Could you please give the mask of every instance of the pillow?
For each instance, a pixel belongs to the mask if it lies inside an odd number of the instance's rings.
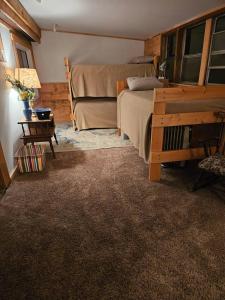
[[[138,56],[140,57],[136,57],[132,59],[129,63],[132,64],[141,64],[152,63],[153,61],[153,57],[151,56]]]
[[[151,90],[155,88],[161,88],[165,85],[163,83],[159,81],[156,77],[152,76],[153,77],[131,77],[127,78],[127,82],[128,86],[131,91],[138,91]]]

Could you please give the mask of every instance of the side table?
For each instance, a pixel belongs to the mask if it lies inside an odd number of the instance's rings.
[[[36,142],[49,142],[52,153],[54,158],[56,158],[55,155],[54,148],[52,142],[52,137],[54,137],[57,144],[58,144],[57,138],[55,132],[55,128],[54,117],[52,113],[49,118],[50,119],[44,120],[40,120],[35,116],[29,121],[23,119],[17,123],[22,126],[23,133],[23,137],[22,138],[25,146],[28,142],[33,144]],[[25,129],[25,125],[27,125],[28,130]]]

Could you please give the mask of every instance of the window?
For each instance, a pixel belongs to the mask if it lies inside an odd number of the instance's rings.
[[[175,60],[176,42],[176,33],[173,33],[167,36],[166,45],[166,59],[167,63],[166,74],[166,78],[167,78],[171,81],[173,81],[174,77],[174,66]]]
[[[205,23],[203,23],[187,28],[185,32],[184,39],[184,46],[182,64],[181,77],[181,81],[185,82],[196,83],[198,82],[201,63],[202,52],[204,39],[205,27]]]
[[[209,60],[208,77],[208,83],[215,84],[225,84],[225,15],[224,15],[217,17],[214,22],[214,27],[212,36],[211,51]]]
[[[14,51],[16,62],[16,66],[19,68],[32,68],[34,65],[33,52],[31,43],[23,36],[20,34],[11,33],[12,43]]]
[[[28,58],[27,56],[27,52],[24,50],[17,48],[16,49],[17,53],[20,67],[23,68],[29,68]]]

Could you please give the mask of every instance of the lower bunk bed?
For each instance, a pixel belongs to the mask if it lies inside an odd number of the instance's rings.
[[[79,130],[94,128],[117,128],[117,102],[116,98],[109,98],[111,97],[103,98],[92,98],[88,97],[88,98],[82,97],[84,98],[77,98],[73,103],[73,112],[74,122],[76,122],[76,128]]]
[[[118,108],[117,112],[118,128],[119,132],[128,135],[132,143],[138,150],[140,155],[145,161],[149,163],[149,177],[150,181],[159,181],[161,176],[161,164],[164,163],[190,160],[204,158],[204,149],[200,146],[191,140],[191,127],[203,124],[221,123],[221,120],[216,113],[221,111],[225,111],[225,86],[209,86],[205,87],[195,86],[183,86],[167,88],[162,88],[146,91],[132,91],[128,90],[126,81],[118,81],[117,85],[118,99]],[[201,134],[207,136],[204,128]]]

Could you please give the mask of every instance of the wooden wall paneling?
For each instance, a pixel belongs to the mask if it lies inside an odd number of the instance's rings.
[[[199,76],[199,80],[198,85],[202,86],[203,85],[205,84],[206,75],[207,71],[208,61],[210,49],[211,40],[211,36],[213,23],[213,19],[211,18],[206,20],[205,32],[203,45],[203,49],[201,63],[200,71]]]
[[[8,170],[6,162],[3,151],[1,144],[0,142],[0,185],[5,188],[7,188],[11,182],[11,180]]]
[[[68,88],[68,84],[65,82],[60,83],[56,82],[58,83],[41,83],[41,88],[39,91],[39,97],[40,97],[37,103],[37,106],[41,105],[43,107],[50,107],[52,110],[54,114],[55,120],[57,122],[70,121],[70,104],[68,100],[68,95],[69,91]]]
[[[42,97],[42,101],[58,101],[68,99],[68,89],[67,84],[62,82],[63,83],[41,83],[40,96]]]
[[[160,34],[150,39],[147,39],[145,42],[145,48],[144,53],[145,55],[156,56],[161,56],[161,49],[162,35]]]
[[[21,1],[15,0],[1,0],[0,3],[0,11],[9,21],[11,23],[15,24],[16,28],[17,28],[21,30],[29,36],[33,41],[40,42],[41,35],[41,31],[37,24],[34,21],[29,15],[25,9],[20,2]]]

